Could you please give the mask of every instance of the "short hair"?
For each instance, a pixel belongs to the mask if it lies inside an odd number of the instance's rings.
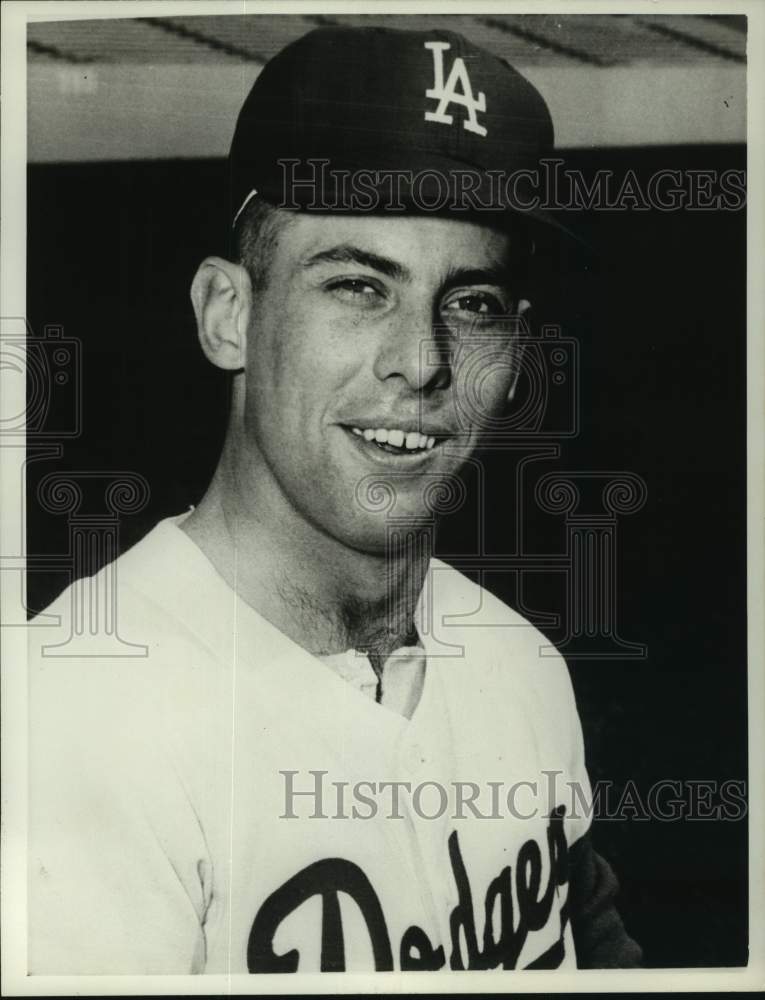
[[[246,268],[250,277],[254,294],[260,294],[266,287],[270,264],[274,256],[279,236],[295,217],[294,212],[279,208],[256,193],[247,202],[236,221],[233,231],[233,251],[237,262]],[[529,272],[533,254],[533,241],[526,220],[514,214],[511,248],[510,274],[514,284],[526,285],[529,280]],[[507,214],[496,216],[468,216],[469,220],[477,223],[497,225],[502,231],[507,232]],[[445,217],[454,218],[454,213],[447,213]]]
[[[250,199],[241,212],[234,226],[233,235],[234,254],[238,263],[245,267],[250,276],[254,293],[259,293],[265,288],[268,278],[269,266],[274,255],[279,235],[291,219],[291,213],[277,208],[256,193]]]

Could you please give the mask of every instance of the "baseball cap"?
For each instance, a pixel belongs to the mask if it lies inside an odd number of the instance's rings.
[[[319,211],[394,211],[519,213],[563,229],[534,203],[539,201],[534,184],[540,159],[553,151],[554,131],[549,109],[538,90],[505,61],[450,30],[414,31],[374,26],[333,26],[314,29],[284,48],[261,71],[241,108],[230,151],[231,217],[234,221],[255,192],[280,207]]]

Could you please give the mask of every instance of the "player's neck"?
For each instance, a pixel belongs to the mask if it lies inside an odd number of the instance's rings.
[[[308,523],[294,511],[272,508],[267,490],[261,489],[255,500],[250,490],[246,499],[238,495],[237,480],[225,466],[225,457],[206,495],[181,528],[198,545],[225,580],[242,599],[293,640],[314,654],[333,653],[354,647],[385,655],[413,638],[414,614],[429,560],[429,545],[414,545],[396,558],[385,552],[369,553],[350,548]]]

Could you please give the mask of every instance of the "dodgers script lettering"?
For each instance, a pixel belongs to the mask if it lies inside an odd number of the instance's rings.
[[[568,882],[568,848],[563,827],[564,805],[554,809],[547,828],[548,884],[542,889],[542,854],[537,840],[529,839],[520,847],[514,870],[506,865],[488,886],[484,903],[484,929],[480,946],[474,915],[472,893],[456,830],[451,833],[448,844],[450,862],[459,900],[450,914],[450,944],[449,967],[454,970],[515,969],[529,934],[547,926],[559,888]],[[326,858],[307,866],[271,894],[259,908],[250,932],[247,951],[248,970],[253,973],[298,972],[301,955],[296,948],[279,955],[274,950],[274,940],[281,923],[308,899],[318,895],[322,901],[321,933],[321,971],[338,972],[346,970],[346,953],[339,896],[343,892],[357,905],[369,935],[376,971],[392,971],[395,967],[391,941],[381,903],[368,877],[356,864],[341,858]],[[414,924],[403,934],[399,951],[400,970],[438,970],[446,965],[444,947],[433,943],[423,929]],[[564,958],[564,933],[569,916],[566,900],[560,905],[560,932],[555,944],[524,967],[529,968],[556,968]],[[513,877],[518,911],[516,916],[512,891]]]

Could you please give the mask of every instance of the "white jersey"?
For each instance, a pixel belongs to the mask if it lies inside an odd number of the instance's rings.
[[[567,906],[567,850],[588,830],[585,803],[589,795],[580,727],[566,665],[531,625],[487,592],[439,561],[432,562],[416,619],[427,659],[423,694],[410,720],[377,704],[297,645],[240,600],[171,518],[117,561],[118,627],[123,640],[147,646],[144,657],[45,656],[42,646],[64,641],[71,630],[72,587],[46,611],[61,616],[61,626],[30,628],[30,973],[94,974],[558,967],[576,965]]]

